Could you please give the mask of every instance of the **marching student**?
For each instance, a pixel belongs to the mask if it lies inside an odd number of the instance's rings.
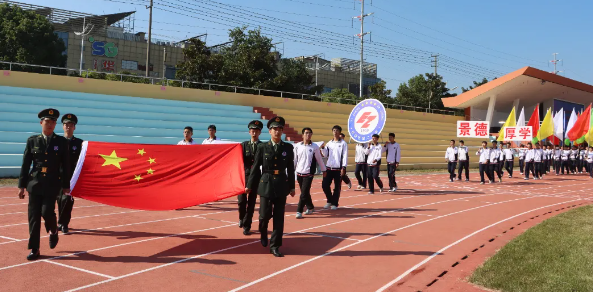
[[[504,174],[504,164],[505,162],[504,145],[506,143],[502,142],[499,144],[498,151],[498,163],[497,170],[500,176],[502,177]]]
[[[543,151],[542,164],[541,176],[543,179],[543,175],[547,174],[548,173],[548,169],[549,161],[548,162],[549,157],[549,153],[546,145],[542,145],[541,147],[542,153]]]
[[[573,145],[571,150],[570,151],[569,160],[570,158],[570,167],[572,174],[576,174],[576,167],[578,152],[577,146]]]
[[[524,180],[529,180],[529,173],[531,172],[534,178],[536,177],[536,172],[535,174],[534,170],[535,150],[531,142],[528,142],[527,147],[528,145],[528,149],[526,150],[525,161],[525,176]]]
[[[386,149],[378,143],[379,135],[373,134],[371,142],[364,153],[369,157],[367,158],[368,172],[369,194],[374,194],[374,183],[376,182],[380,189],[380,192],[383,193],[383,184],[379,176],[380,170],[381,160],[382,154]]]
[[[524,144],[520,144],[519,155],[518,153],[519,157],[520,175],[524,175],[525,159],[526,151],[525,146]]]
[[[588,150],[586,154],[587,156],[587,166],[589,169],[589,175],[592,179],[593,177],[593,146],[589,146],[589,152]]]
[[[248,125],[248,130],[251,137],[250,140],[241,143],[243,151],[243,160],[245,175],[245,180],[247,183],[251,172],[251,168],[255,160],[256,151],[260,142],[259,137],[263,128],[263,123],[257,120],[253,120]],[[250,193],[243,193],[238,196],[239,222],[239,228],[243,228],[243,235],[250,235],[251,226],[258,192],[258,184],[254,184]]]
[[[450,140],[450,145],[446,150],[445,157],[446,161],[448,164],[449,180],[450,182],[454,182],[455,177],[456,161],[457,163],[458,150],[456,146],[455,148],[455,140]]]
[[[485,178],[484,176],[485,172],[489,180],[489,182],[492,182],[492,179],[490,175],[489,167],[490,151],[487,147],[487,142],[483,140],[482,144],[482,148],[479,149],[476,153],[477,156],[479,156],[479,171],[481,180],[480,184],[484,184],[485,182]]]
[[[349,189],[353,188],[352,187],[352,185],[351,181],[348,176],[346,171],[342,176],[341,178],[344,183],[347,184]],[[345,141],[345,134],[341,133],[340,135],[341,139]],[[347,141],[346,144],[348,144]]]
[[[385,150],[386,154],[387,165],[389,184],[389,188],[390,186],[389,192],[393,192],[397,191],[397,183],[395,177],[395,172],[398,166],[399,166],[399,162],[401,158],[401,149],[399,144],[395,140],[395,133],[389,133],[389,142],[384,145]]]
[[[503,151],[503,155],[505,163],[505,169],[506,169],[508,173],[508,177],[511,178],[513,177],[514,161],[514,157],[515,153],[514,149],[510,148],[511,144],[510,142],[505,144],[507,146]]]
[[[70,181],[75,171],[78,160],[81,152],[83,140],[73,136],[78,120],[75,114],[63,114],[61,121],[63,125],[64,135],[67,141],[68,163],[69,161],[70,171],[66,176],[66,180]],[[58,230],[61,230],[63,234],[69,234],[69,225],[71,218],[71,214],[73,209],[74,199],[72,196],[65,194],[62,189],[57,197],[58,211]]]
[[[307,210],[304,214],[309,215],[313,213],[314,207],[310,192],[312,182],[318,165],[319,165],[324,177],[326,176],[326,168],[323,162],[319,146],[311,142],[313,132],[311,128],[306,127],[302,131],[303,142],[297,143],[294,148],[294,157],[295,171],[297,175],[297,180],[301,193],[297,209],[296,218],[302,220],[304,208],[306,206]]]
[[[355,172],[355,177],[357,178],[358,184],[357,190],[358,189],[360,190],[366,188],[367,184],[367,156],[365,152],[368,145],[367,143],[357,143],[355,150],[355,161],[356,165]],[[362,178],[361,176],[362,173]]]
[[[459,143],[458,152],[458,160],[459,164],[458,169],[458,180],[461,180],[461,178],[463,170],[465,170],[465,181],[469,181],[469,156],[468,147],[464,145],[464,141],[460,139]]]
[[[564,172],[566,168],[566,174],[570,174],[570,163],[569,159],[571,152],[570,147],[565,145],[561,155],[561,174],[563,175],[565,174]]]
[[[188,126],[184,128],[183,136],[184,134],[184,139],[178,142],[177,145],[193,145],[198,143],[192,138],[193,134],[193,128],[190,126]]]
[[[498,141],[492,141],[492,146],[490,150],[489,168],[491,179],[491,183],[495,183],[494,182],[496,176],[494,175],[497,175],[499,179],[499,182],[502,182],[502,173],[498,171],[499,162],[498,160],[500,155],[498,151],[497,142]]]
[[[585,169],[585,174],[587,169],[586,164],[586,146],[584,145],[580,145],[580,149],[577,164],[578,162],[578,173],[581,174],[583,173],[583,169]]]
[[[216,126],[214,125],[210,125],[209,124],[208,129],[209,138],[207,138],[201,143],[204,144],[214,144],[216,140],[221,140],[217,137],[216,136]]]
[[[323,179],[322,183],[322,187],[327,199],[327,204],[323,207],[326,209],[336,210],[338,208],[341,189],[341,180],[346,171],[348,156],[348,145],[340,136],[342,129],[339,125],[335,125],[332,129],[332,131],[334,138],[325,144],[322,144],[321,149],[323,156],[327,157],[326,170],[326,174]],[[333,193],[332,195],[331,185],[333,181],[334,187]]]
[[[554,168],[556,175],[559,175],[561,169],[562,155],[562,151],[560,145],[555,145],[555,149],[553,153],[554,163]]]
[[[544,170],[543,169],[543,161],[544,153],[539,142],[536,142],[535,147],[536,145],[536,149],[534,151],[534,162],[535,174],[534,176],[536,180],[542,179],[543,177]]]
[[[550,173],[551,173],[552,169],[552,166],[554,162],[554,153],[553,146],[552,144],[548,144],[547,148],[548,152],[548,161],[547,172]]]

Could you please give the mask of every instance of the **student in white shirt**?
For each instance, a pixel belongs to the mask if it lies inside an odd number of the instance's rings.
[[[499,170],[499,159],[501,155],[500,154],[497,145],[497,141],[492,141],[492,146],[490,150],[490,154],[489,169],[491,177],[492,178],[491,183],[493,183],[495,179],[497,175],[499,179],[499,182],[502,182],[502,174]]]
[[[555,148],[555,150],[553,152],[554,164],[554,168],[556,175],[559,175],[561,169],[561,165],[562,151],[560,145],[556,145]]]
[[[535,179],[538,180],[542,178],[543,178],[544,169],[543,168],[543,162],[544,154],[543,149],[541,149],[540,143],[536,142],[535,146],[536,146],[534,153]]]
[[[482,148],[479,149],[476,153],[477,156],[479,156],[479,171],[481,180],[480,184],[484,184],[485,183],[485,179],[484,175],[486,172],[486,175],[490,182],[492,182],[492,179],[490,175],[489,169],[490,149],[487,148],[487,142],[483,140],[482,144]]]
[[[449,181],[454,183],[456,165],[458,153],[458,150],[456,146],[455,148],[455,140],[450,140],[450,145],[447,149],[445,155],[446,162],[448,163]]]
[[[497,153],[498,155],[498,159],[497,174],[498,172],[501,177],[504,175],[504,165],[505,161],[504,146],[504,142],[500,142],[502,143],[498,144],[498,149]]]
[[[204,144],[214,144],[216,140],[221,140],[217,137],[216,136],[216,126],[214,125],[209,125],[208,128],[209,138],[207,138],[201,143]]]
[[[355,173],[358,183],[357,189],[361,190],[362,189],[366,188],[367,184],[367,156],[365,153],[366,148],[368,147],[368,143],[357,143],[355,150],[355,162],[356,164]]]
[[[397,183],[395,177],[395,172],[399,165],[399,162],[401,158],[401,149],[399,144],[395,140],[395,133],[389,133],[389,142],[384,145],[385,150],[386,154],[387,166],[388,173],[389,187],[390,187],[389,192],[393,192],[397,191]]]
[[[525,180],[529,180],[529,173],[531,172],[534,177],[536,177],[534,170],[535,149],[533,149],[533,146],[531,142],[528,142],[527,147],[528,145],[528,148],[526,152],[525,161],[525,168],[526,166],[525,173]]]
[[[347,174],[347,169],[344,173],[344,175],[342,177],[342,181],[346,184],[347,184],[349,189],[353,188],[352,187],[352,184],[350,179],[349,178]],[[341,133],[340,136],[341,139],[345,141],[345,134]],[[347,141],[346,144],[348,144]]]
[[[511,178],[513,177],[514,165],[514,156],[515,152],[514,149],[510,148],[512,143],[508,142],[510,143],[506,143],[506,147],[503,151],[503,155],[505,164],[505,169],[506,169],[508,173],[508,177]]]
[[[184,128],[183,136],[184,134],[184,139],[177,143],[177,145],[193,145],[198,143],[192,138],[193,132],[193,128],[189,126],[188,126]]]
[[[547,173],[550,173],[551,171],[552,165],[554,161],[553,158],[553,146],[549,144],[548,146],[547,144],[547,158],[548,156],[547,170],[546,168]]]
[[[589,152],[588,150],[586,154],[585,152],[587,162],[587,166],[589,169],[589,175],[592,179],[593,177],[593,146],[589,146]]]
[[[381,161],[382,153],[385,152],[385,148],[378,143],[379,135],[373,133],[372,137],[372,141],[367,148],[365,152],[367,155],[368,172],[369,194],[374,194],[374,183],[376,182],[380,189],[381,194],[384,191],[382,182],[379,176],[380,170]]]
[[[465,181],[469,181],[469,156],[468,147],[464,145],[464,141],[460,139],[459,143],[458,152],[458,180],[461,180],[461,178],[463,170],[465,170]]]
[[[520,174],[522,175],[524,174],[525,160],[526,149],[524,144],[520,144],[519,154],[519,158]]]
[[[583,169],[585,169],[585,174],[586,172],[586,160],[585,162],[586,149],[585,145],[580,145],[580,149],[579,151],[577,163],[578,165],[578,173],[581,174],[583,173]]]
[[[570,174],[570,170],[571,171],[569,158],[571,153],[570,147],[565,145],[564,148],[563,152],[562,150],[561,163],[561,174],[563,175],[565,174],[564,172],[566,168],[566,174]]]
[[[319,165],[324,177],[326,176],[326,169],[322,159],[319,147],[311,141],[313,133],[311,128],[306,127],[302,131],[303,142],[297,143],[294,148],[294,157],[295,171],[297,176],[297,180],[301,193],[297,209],[296,218],[299,219],[303,218],[303,213],[305,205],[307,210],[304,214],[309,215],[313,213],[314,207],[310,192],[312,182],[318,165]]]
[[[577,161],[578,151],[577,146],[573,145],[572,149],[570,152],[570,157],[569,155],[570,163],[570,167],[572,174],[576,174],[577,166]]]
[[[326,175],[323,179],[322,183],[322,187],[327,199],[327,203],[324,207],[324,209],[330,209],[335,210],[338,208],[341,189],[341,180],[346,171],[348,156],[348,145],[340,136],[342,129],[339,125],[335,125],[332,129],[334,138],[325,144],[325,142],[321,147],[321,151],[324,156],[327,157],[326,170]],[[334,185],[334,190],[332,195],[331,185],[333,181]]]

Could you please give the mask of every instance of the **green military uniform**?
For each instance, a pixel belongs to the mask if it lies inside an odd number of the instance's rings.
[[[293,146],[280,140],[277,144],[271,141],[258,145],[247,186],[253,190],[258,183],[258,193],[260,196],[260,202],[259,229],[263,246],[267,246],[267,232],[269,220],[273,218],[273,230],[270,242],[270,248],[272,253],[276,256],[281,256],[277,250],[282,244],[282,240],[284,224],[286,198],[289,193],[295,189],[295,175]],[[268,123],[268,128],[279,127],[283,127],[285,123],[283,118],[277,117],[272,119]]]
[[[44,219],[46,231],[54,233],[55,235],[50,236],[50,247],[53,248],[57,243],[57,226],[55,210],[56,199],[61,189],[70,189],[69,180],[65,179],[69,171],[67,149],[67,142],[65,138],[54,133],[47,137],[42,134],[32,136],[28,138],[24,152],[23,159],[19,181],[19,188],[26,188],[29,195],[28,211],[30,240],[27,247],[38,253],[40,241],[41,216]],[[47,109],[39,113],[38,117],[42,119],[51,119],[56,120],[59,116],[59,111],[52,109]]]
[[[244,229],[244,234],[248,235],[251,228],[253,215],[257,197],[257,186],[248,194],[242,194],[238,196],[239,218],[239,227]],[[257,147],[262,142],[258,140],[254,142],[250,140],[242,142],[243,154],[243,159],[245,174],[245,181],[247,182],[249,178],[251,167],[253,164]],[[257,120],[253,120],[248,125],[248,129],[257,129],[261,130],[263,128],[263,124]]]
[[[63,233],[68,233],[68,226],[70,222],[74,202],[74,198],[72,196],[64,194],[62,190],[61,190],[57,199],[58,209],[58,229],[63,231]],[[69,181],[70,181],[75,170],[81,152],[83,140],[73,136],[67,140],[67,150],[69,161],[68,163],[70,171],[65,177]],[[78,121],[76,115],[72,114],[65,114],[62,118],[62,124],[67,123],[72,123],[76,125]]]

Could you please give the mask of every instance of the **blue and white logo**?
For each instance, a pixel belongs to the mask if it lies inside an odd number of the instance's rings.
[[[372,134],[380,134],[384,127],[386,120],[386,111],[382,103],[375,99],[366,99],[357,104],[353,109],[348,120],[348,130],[351,138],[358,143],[366,143],[372,141]]]

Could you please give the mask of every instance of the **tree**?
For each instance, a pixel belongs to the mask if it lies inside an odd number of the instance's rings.
[[[212,53],[210,49],[206,47],[205,43],[198,39],[194,38],[189,41],[190,45],[186,46],[183,50],[185,60],[179,63],[176,78],[178,79],[197,82],[204,82],[208,81],[213,82],[217,82],[222,66],[223,59],[221,55],[216,55]]]
[[[321,94],[322,101],[327,102],[339,103],[344,104],[355,104],[355,99],[356,101],[357,96],[348,91],[348,89],[344,88],[337,88],[339,89],[334,89],[329,93],[327,93]]]
[[[64,67],[65,65],[67,56],[62,54],[66,49],[64,43],[54,32],[53,26],[47,19],[31,10],[24,10],[16,5],[0,4],[0,60],[3,61],[23,63],[40,65]]]
[[[380,101],[385,104],[390,104],[394,103],[394,101],[393,97],[391,97],[392,90],[388,89],[386,89],[386,82],[382,79],[381,81],[377,83],[370,86],[369,87],[370,94],[369,97],[373,99],[376,99]]]
[[[314,86],[314,77],[309,72],[304,62],[300,60],[290,59],[281,59],[278,64],[279,70],[278,75],[275,80],[276,90],[282,91],[311,94],[314,94],[323,90],[324,86],[322,85]]]
[[[421,74],[411,78],[407,83],[402,83],[399,87],[395,99],[396,104],[411,106],[438,109],[443,109],[444,107],[441,98],[456,96],[456,94],[450,94],[445,82],[442,81],[442,76],[428,73],[424,75]]]
[[[488,78],[483,78],[482,81],[478,82],[477,81],[473,81],[473,86],[469,86],[469,88],[467,88],[461,87],[462,91],[462,92],[466,92],[478,87],[485,84],[489,82],[487,79]],[[496,78],[492,79],[495,80]]]

